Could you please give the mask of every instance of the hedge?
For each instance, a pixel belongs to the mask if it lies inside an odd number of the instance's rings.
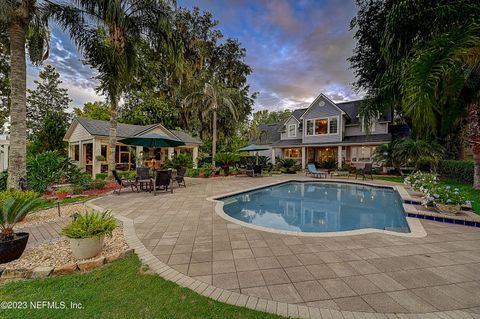
[[[443,160],[439,162],[438,171],[441,176],[455,180],[464,183],[473,184],[474,176],[474,162],[466,160]]]

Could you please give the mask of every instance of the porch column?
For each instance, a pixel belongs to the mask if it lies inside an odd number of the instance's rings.
[[[92,143],[92,162],[93,160],[92,175],[94,179],[96,175],[96,174],[101,173],[101,162],[96,159],[97,155],[101,155],[101,143],[95,139],[94,139]]]
[[[181,152],[181,148],[177,147],[176,149],[175,147],[175,151],[176,155],[179,155]]]
[[[271,161],[272,165],[275,165],[276,163],[275,149],[272,146],[271,153]]]
[[[160,151],[160,162],[163,164],[165,161],[165,148],[161,148]]]
[[[198,166],[198,146],[194,146],[192,151],[193,167],[193,168],[197,168]]]
[[[168,149],[168,160],[171,160],[174,152],[174,148],[170,147]]]
[[[337,164],[339,169],[340,168],[342,167],[342,146],[338,146],[337,156],[338,158],[337,160],[338,164]]]
[[[82,171],[85,171],[86,167],[85,169],[84,162],[85,164],[84,157],[83,143],[81,140],[79,143],[79,166]]]
[[[140,167],[143,167],[143,155],[142,157],[143,150],[143,146],[136,146],[135,150],[136,152],[136,165]]]
[[[306,167],[306,147],[302,147],[301,149],[302,157],[302,169],[305,169]]]

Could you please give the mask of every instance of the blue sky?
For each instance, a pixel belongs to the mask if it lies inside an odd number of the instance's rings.
[[[342,101],[360,98],[352,89],[353,75],[346,58],[352,55],[354,45],[353,32],[349,30],[349,22],[356,12],[355,0],[300,0],[296,1],[278,0],[259,0],[255,1],[239,0],[224,1],[220,0],[179,0],[177,5],[190,8],[196,6],[203,10],[210,11],[219,22],[219,27],[225,37],[237,38],[247,50],[246,62],[254,69],[249,79],[251,90],[259,93],[254,109],[277,109],[294,108],[306,106],[320,93],[325,93],[335,101]],[[93,78],[95,71],[82,64],[80,55],[66,35],[53,26],[50,57],[46,62],[54,65],[60,73],[65,86],[69,91],[73,106],[81,106],[85,102],[103,99],[95,92],[96,82]],[[40,68],[28,67],[28,84],[30,88]]]

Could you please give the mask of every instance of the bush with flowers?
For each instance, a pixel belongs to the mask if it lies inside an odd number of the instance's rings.
[[[439,181],[438,176],[432,173],[425,173],[418,171],[408,176],[404,180],[404,184],[410,186],[413,190],[425,193],[429,192],[431,189],[436,187]]]
[[[438,186],[426,192],[423,202],[424,206],[434,206],[438,210],[443,213],[455,213],[459,211],[461,205],[470,205],[470,201],[467,200],[465,196],[460,189],[449,186]]]

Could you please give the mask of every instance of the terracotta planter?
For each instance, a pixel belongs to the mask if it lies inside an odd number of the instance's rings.
[[[20,258],[24,251],[28,241],[29,235],[28,233],[20,232],[21,233],[16,233],[14,239],[8,239],[0,241],[0,264],[9,262]]]
[[[461,209],[460,205],[439,204],[437,202],[435,205],[435,209],[438,210],[436,211],[442,214],[456,214],[456,213],[461,211]]]
[[[79,260],[84,259],[88,259],[97,256],[102,250],[103,246],[104,236],[99,237],[85,238],[76,239],[68,238],[71,246],[72,254],[75,258]]]

